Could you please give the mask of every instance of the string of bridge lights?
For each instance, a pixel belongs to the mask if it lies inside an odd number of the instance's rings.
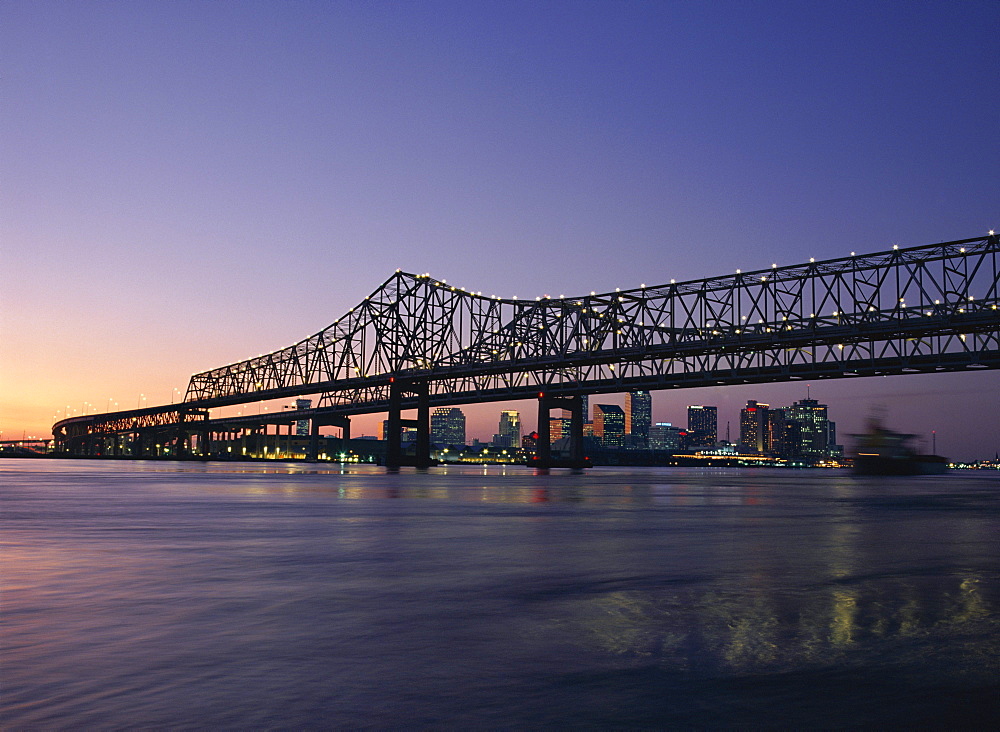
[[[484,298],[481,291],[469,291],[464,287],[448,286],[446,279],[434,279],[429,272],[425,272],[411,276],[420,279],[434,280],[429,284],[439,287],[448,287],[450,291],[461,292],[473,297],[482,298],[493,301],[502,301],[501,297],[494,294]],[[280,348],[272,351],[266,354],[267,358],[294,348],[296,345]],[[647,289],[647,285],[644,282],[637,287],[625,291],[630,292],[643,291]],[[553,299],[549,294],[535,297],[535,301],[549,300]],[[215,367],[198,372],[199,373],[207,373],[227,368],[228,367]],[[515,294],[507,302],[511,303],[516,302],[520,303],[519,296]],[[337,318],[330,327],[338,326],[343,318]],[[834,311],[831,317],[838,317],[845,314],[839,311]],[[820,265],[833,261],[837,261],[837,258],[820,261]],[[778,270],[778,263],[771,263],[771,270]],[[767,275],[760,275],[760,282],[768,281]],[[892,251],[898,251],[899,247],[898,244],[892,244]],[[809,264],[816,264],[815,257],[809,257]],[[585,303],[581,300],[576,300],[575,304],[582,307]],[[668,283],[672,285],[677,284],[676,279],[671,278]],[[995,230],[988,230],[988,236],[995,236]],[[564,294],[560,294],[558,300],[568,300]],[[348,314],[353,314],[355,310],[355,306],[348,309]],[[592,309],[597,317],[603,317],[603,313],[598,312]],[[395,272],[398,274],[403,273],[402,268],[396,268]],[[589,296],[594,297],[598,296],[595,291],[591,291]],[[736,269],[735,274],[739,275],[743,274],[741,269]],[[857,256],[855,251],[850,251],[850,257],[855,257]],[[611,293],[602,293],[601,297],[610,296]],[[815,318],[818,316],[814,313],[810,313],[810,318]],[[255,358],[264,358],[265,354],[261,353]],[[614,293],[621,293],[621,288],[616,288]],[[368,295],[364,299],[369,302],[372,295]],[[907,307],[901,298],[901,307]],[[960,252],[965,254],[965,248],[961,247]],[[764,319],[759,319],[757,323],[762,324]],[[580,312],[587,313],[586,307]],[[699,280],[690,280],[685,282],[693,282]],[[625,298],[619,297],[621,303]],[[800,265],[789,265],[793,268]],[[992,309],[996,310],[998,308],[994,305]],[[644,327],[644,323],[640,323],[640,327]],[[874,311],[874,308],[869,308],[869,311]],[[940,304],[940,301],[936,301],[935,304]],[[927,312],[926,315],[930,315],[933,313]],[[325,344],[319,348],[325,348]],[[747,316],[743,316],[744,321]],[[973,301],[971,297],[968,300]],[[253,360],[253,356],[252,358],[246,360]]]

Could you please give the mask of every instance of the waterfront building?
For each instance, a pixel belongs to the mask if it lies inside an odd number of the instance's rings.
[[[563,437],[569,437],[571,433],[571,428],[572,422],[571,418],[566,416],[555,418],[550,418],[549,422],[550,430],[550,441],[553,442]]]
[[[537,447],[539,440],[539,436],[538,432],[532,432],[529,434],[522,436],[521,443],[521,449],[528,454],[535,454],[537,451]]]
[[[431,415],[431,442],[446,445],[464,445],[466,440],[466,417],[460,408],[435,408]]]
[[[688,442],[691,447],[713,447],[718,440],[717,423],[717,406],[689,405],[687,409],[688,425]]]
[[[655,424],[650,427],[649,440],[649,448],[652,450],[672,452],[676,452],[682,449],[683,436],[684,430],[678,427],[674,427],[671,423],[665,422]]]
[[[404,443],[415,442],[417,438],[417,427],[401,427],[401,441]],[[389,420],[383,420],[380,425],[379,434],[379,439],[384,441],[388,439],[389,425]]]
[[[804,457],[825,457],[838,454],[835,423],[828,421],[828,405],[820,404],[817,400],[807,398],[796,402],[785,410],[789,421],[798,424],[799,435],[794,455]]]
[[[762,455],[768,452],[769,448],[768,433],[768,417],[769,405],[760,403],[750,399],[741,411],[739,450],[739,454],[753,454]]]
[[[626,393],[625,402],[625,434],[629,436],[629,445],[642,450],[648,446],[651,421],[651,394],[647,391],[634,391]]]
[[[512,410],[501,411],[499,423],[498,432],[494,437],[494,445],[499,447],[508,448],[515,448],[520,447],[521,441],[521,431],[520,416],[519,412]]]
[[[620,448],[624,445],[625,437],[625,414],[622,408],[616,405],[610,405],[594,404],[593,409],[593,434],[605,448]]]
[[[798,431],[798,425],[793,421],[786,419],[786,408],[774,408],[767,411],[767,436],[768,454],[774,457],[787,457],[796,455]]]
[[[295,434],[298,436],[310,436],[310,420],[306,419],[296,421]],[[309,409],[311,408],[312,400],[308,399],[295,399],[295,410],[299,411]]]

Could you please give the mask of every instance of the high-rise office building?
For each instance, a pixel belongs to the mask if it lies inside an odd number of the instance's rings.
[[[616,405],[610,405],[594,404],[593,409],[593,431],[594,437],[598,438],[604,447],[620,448],[624,445],[625,431],[625,414],[622,408]]]
[[[666,423],[657,423],[651,426],[649,438],[649,446],[651,450],[674,452],[682,449],[682,432],[684,431],[668,422]]]
[[[647,391],[635,391],[626,393],[625,404],[625,434],[630,436],[630,442],[634,447],[643,448],[648,447],[649,433],[651,422],[651,394]]]
[[[446,445],[464,445],[466,438],[466,417],[460,408],[436,408],[431,415],[431,442]]]
[[[780,408],[770,408],[767,413],[767,436],[768,454],[775,457],[788,457],[795,454],[798,430],[795,423],[787,419],[786,409]]]
[[[799,431],[799,439],[792,454],[804,457],[825,457],[834,453],[836,438],[835,425],[828,420],[827,405],[819,404],[817,400],[808,398],[795,402],[792,406],[785,409],[787,420],[797,423]]]
[[[687,409],[688,425],[688,437],[689,445],[693,447],[713,447],[718,440],[717,423],[717,406],[689,405]]]
[[[301,420],[297,420],[295,430],[297,436],[308,436],[310,433],[310,420],[306,419]],[[295,410],[301,410],[310,409],[312,401],[309,399],[295,399]]]
[[[416,427],[404,426],[400,428],[401,440],[404,443],[416,441],[418,431]],[[389,429],[389,420],[383,420],[380,425],[379,432],[379,439],[384,441],[388,439]]]
[[[494,441],[498,447],[513,448],[520,447],[521,441],[521,433],[520,416],[519,412],[511,410],[506,410],[501,412],[499,423],[498,432]]]
[[[550,418],[549,422],[550,434],[550,441],[553,442],[564,437],[568,437],[571,435],[572,423],[571,417],[560,417]]]
[[[738,449],[741,454],[755,454],[762,455],[768,452],[769,448],[768,435],[768,417],[769,405],[759,403],[753,400],[749,400],[745,408],[741,409],[740,437]]]

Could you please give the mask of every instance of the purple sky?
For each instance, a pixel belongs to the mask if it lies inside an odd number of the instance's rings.
[[[990,2],[385,2],[52,2],[8,0],[0,5],[0,339],[0,425],[4,439],[46,432],[55,417],[69,411],[168,402],[191,374],[290,344],[328,325],[400,267],[491,294],[525,297],[603,291],[843,255],[976,236],[1000,227],[1000,120],[994,108],[1000,87],[1000,3]],[[886,405],[892,425],[915,433],[938,429],[938,451],[956,458],[991,456],[1000,448],[1000,375],[980,373],[820,383],[813,388],[845,432],[856,431],[873,402]],[[716,403],[723,423],[750,397],[780,405],[805,396],[802,384],[654,394],[654,417],[682,423],[687,403]],[[469,408],[471,437],[490,438],[501,405]]]

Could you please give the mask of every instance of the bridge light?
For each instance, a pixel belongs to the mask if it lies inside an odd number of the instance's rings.
[[[675,282],[675,279],[671,279],[670,282],[672,284],[676,283]]]
[[[772,263],[772,269],[778,268],[776,263]]]
[[[854,251],[853,250],[850,254],[850,256],[854,257],[855,256],[856,256]]]
[[[965,248],[963,247],[961,248],[960,249],[960,253],[965,253]]]
[[[898,250],[898,245],[893,245],[893,250]]]
[[[994,230],[989,230],[988,235],[993,236],[994,234]]]
[[[816,260],[812,257],[810,257],[810,263],[814,263],[815,261]]]
[[[738,269],[736,270],[736,274],[740,274],[742,270]]]
[[[935,302],[936,305],[938,305],[940,304],[940,300],[938,299],[936,299]]]

